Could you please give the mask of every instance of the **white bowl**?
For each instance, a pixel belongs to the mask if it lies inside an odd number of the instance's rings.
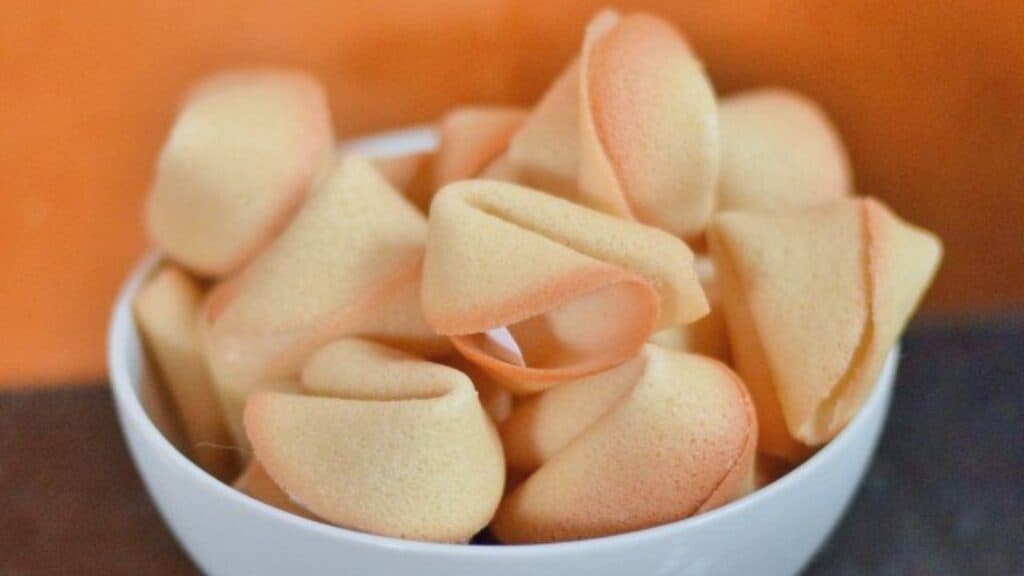
[[[124,287],[113,311],[108,340],[109,368],[117,414],[131,454],[147,488],[167,524],[194,561],[210,576],[352,575],[365,576],[479,576],[768,575],[796,574],[812,558],[844,512],[869,464],[886,417],[894,383],[898,350],[892,352],[870,397],[851,423],[829,444],[792,472],[757,492],[708,513],[674,523],[622,535],[575,542],[524,546],[476,546],[421,543],[365,534],[308,520],[273,508],[232,489],[201,470],[175,447],[173,426],[166,418],[167,409],[154,387],[130,306],[142,282],[160,260],[155,253],[141,262]],[[434,146],[432,132],[419,129],[380,136],[352,145],[370,154],[390,154]]]

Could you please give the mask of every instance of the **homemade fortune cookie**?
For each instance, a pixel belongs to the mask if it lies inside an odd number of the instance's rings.
[[[729,363],[729,341],[722,306],[718,279],[711,259],[704,255],[697,255],[694,262],[699,280],[710,307],[708,314],[695,322],[666,329],[653,334],[648,341],[663,347],[708,356]]]
[[[271,506],[290,513],[312,519],[316,519],[312,514],[293,501],[273,480],[266,472],[262,465],[255,459],[251,459],[244,472],[235,480],[233,487],[251,497]]]
[[[795,205],[808,205],[825,202],[851,194],[852,180],[848,158],[837,131],[820,107],[802,95],[788,90],[771,88],[744,92],[724,99],[719,110],[721,137],[721,170],[718,183],[718,202],[720,210],[776,210]]]
[[[489,180],[470,180],[452,184],[440,191],[432,204],[422,286],[423,311],[429,325],[439,334],[448,335],[461,353],[516,393],[531,393],[620,364],[636,353],[653,331],[696,320],[709,310],[693,267],[693,255],[681,240],[660,230],[593,211],[559,198],[516,185]],[[495,332],[506,328],[515,345],[511,349],[494,338]]]
[[[933,234],[903,222],[881,203],[871,198],[848,198],[818,206],[776,213],[724,213],[717,216],[709,231],[710,250],[722,280],[724,308],[737,370],[752,392],[761,425],[761,451],[793,461],[832,438],[847,424],[871,391],[892,346],[931,281],[941,259],[941,243]]]
[[[515,412],[505,426],[506,443],[512,433],[529,435],[544,452],[535,454],[541,466],[504,499],[490,527],[503,543],[518,544],[574,540],[616,534],[672,522],[719,506],[743,494],[752,485],[757,429],[755,412],[742,382],[725,365],[713,360],[647,345],[637,359],[617,368],[605,383],[597,379],[589,382],[605,389],[598,390],[599,400],[588,400],[589,388],[577,385],[568,392],[556,387],[522,408],[536,413],[520,420]],[[548,410],[559,410],[572,426],[561,424]],[[586,414],[574,415],[576,403],[583,403]],[[563,396],[544,408],[547,395]]]
[[[510,140],[505,153],[498,157],[483,173],[484,177],[515,182],[571,199],[576,195],[578,165],[580,90],[580,71],[578,61],[574,60],[566,70],[560,75],[525,119]]]
[[[189,95],[161,152],[146,209],[148,231],[160,248],[183,265],[202,275],[223,276],[236,270],[279,233],[333,153],[334,142],[332,124],[323,89],[315,80],[301,73],[277,71],[223,73],[202,83]]]
[[[234,443],[226,425],[216,392],[211,382],[201,348],[197,324],[203,293],[197,283],[180,269],[165,264],[141,288],[134,302],[134,315],[146,346],[156,366],[157,372],[177,412],[177,419],[188,443],[189,454],[198,465],[215,477],[226,480],[237,473],[237,457],[232,447]]]
[[[372,162],[380,174],[397,190],[425,214],[427,210],[434,191],[431,180],[432,168],[435,154],[431,152],[414,152],[395,156],[382,156],[371,158]]]
[[[579,166],[579,192],[582,203],[608,213],[640,220],[687,239],[702,234],[713,210],[713,199],[719,167],[718,115],[715,96],[702,65],[676,30],[664,20],[640,13],[619,18],[614,12],[601,12],[587,27],[581,59],[581,132]]]
[[[481,403],[484,409],[496,425],[503,423],[511,414],[514,403],[514,397],[508,390],[479,368],[458,354],[453,354],[443,360],[442,363],[464,373],[473,383]]]
[[[645,367],[643,355],[639,354],[614,368],[562,384],[537,394],[520,398],[509,415],[500,427],[507,465],[512,471],[530,474],[557,453],[621,399],[638,381]]]
[[[245,396],[270,382],[293,375],[313,350],[342,335],[363,335],[430,356],[451,350],[446,340],[432,333],[423,320],[419,302],[419,279],[427,227],[424,216],[396,192],[365,159],[352,155],[340,161],[309,198],[287,229],[238,276],[220,285],[207,300],[203,316],[203,331],[208,357],[233,432],[244,442],[240,424]]]
[[[477,176],[506,149],[510,138],[526,117],[526,112],[522,109],[507,107],[468,107],[456,109],[442,119],[439,130],[439,143],[433,175],[433,187],[436,191],[448,183]]]
[[[345,339],[328,345],[312,356],[300,379],[307,394],[258,393],[250,398],[245,410],[245,425],[257,458],[276,483],[297,502],[321,518],[339,525],[386,536],[441,542],[465,542],[488,524],[503,494],[505,471],[500,440],[469,379],[461,372],[365,340]]]

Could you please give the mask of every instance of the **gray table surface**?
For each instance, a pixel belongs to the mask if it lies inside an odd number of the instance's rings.
[[[876,459],[849,512],[806,575],[1024,575],[1024,317],[978,322],[933,322],[913,326],[904,339],[903,356],[891,414]],[[198,573],[162,524],[133,469],[117,427],[108,390],[101,386],[0,393],[0,576],[47,575],[187,575]]]

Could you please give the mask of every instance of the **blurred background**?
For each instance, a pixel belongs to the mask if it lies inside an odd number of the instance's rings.
[[[308,68],[328,85],[339,136],[349,136],[433,119],[455,103],[532,103],[579,45],[583,23],[606,1],[496,0],[421,2],[416,0],[182,3],[165,1],[47,2],[4,0],[0,26],[0,311],[6,336],[0,355],[0,387],[103,381],[104,375],[104,328],[117,285],[147,248],[139,213],[157,154],[183,90],[202,75],[224,67],[272,64]],[[898,2],[759,0],[738,1],[617,1],[618,8],[654,10],[672,19],[688,34],[721,93],[768,84],[791,85],[821,102],[841,129],[852,155],[859,190],[883,198],[908,219],[939,232],[947,244],[946,262],[925,306],[925,317],[1004,315],[1024,308],[1024,3],[917,0]]]

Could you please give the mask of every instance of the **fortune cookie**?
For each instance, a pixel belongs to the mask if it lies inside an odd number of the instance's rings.
[[[686,238],[697,238],[703,231],[713,210],[715,186],[719,168],[718,115],[714,93],[700,63],[677,31],[665,21],[642,13],[620,17],[610,10],[597,15],[587,28],[581,58],[572,62],[551,86],[512,137],[505,152],[483,172],[483,176],[527,185],[620,217],[638,220]]]
[[[433,152],[423,152],[373,158],[374,164],[390,183],[426,214],[429,210],[431,200],[438,189],[451,182],[478,176],[506,150],[509,139],[525,118],[526,111],[518,108],[495,106],[474,106],[455,109],[444,117],[438,127],[438,149]]]
[[[793,462],[835,436],[858,410],[874,386],[885,359],[930,282],[941,260],[941,243],[933,234],[902,221],[880,202],[870,198],[848,198],[818,206],[776,213],[732,212],[719,214],[709,230],[710,251],[722,281],[724,309],[737,370],[752,393],[761,426],[761,451]]]
[[[574,60],[560,75],[525,119],[508,143],[506,152],[498,157],[483,173],[483,177],[514,182],[567,198],[573,199],[576,195],[578,166],[580,95],[580,73],[578,61]]]
[[[190,455],[198,465],[215,477],[224,480],[236,474],[238,465],[235,452],[231,449],[234,443],[226,425],[215,388],[211,382],[201,348],[197,324],[203,293],[199,285],[183,271],[171,265],[164,265],[143,285],[134,301],[134,314],[145,344],[155,364],[157,372],[177,412],[177,418],[188,444]]]
[[[472,180],[451,184],[438,193],[432,205],[422,283],[423,314],[436,333],[447,335],[463,355],[517,393],[529,393],[610,368],[631,358],[654,331],[689,322],[706,314],[708,307],[693,267],[693,255],[681,240],[660,230],[597,212],[531,189],[498,181]],[[491,333],[506,328],[518,346],[518,354],[496,344]]]
[[[434,191],[431,181],[432,169],[435,153],[429,152],[414,152],[391,156],[381,156],[372,158],[372,163],[378,171],[392,186],[426,214],[431,199]]]
[[[439,129],[439,142],[433,176],[433,189],[437,190],[454,181],[476,177],[505,150],[511,137],[526,117],[526,112],[522,109],[507,107],[466,107],[453,110],[442,119]]]
[[[721,136],[721,169],[718,185],[719,210],[774,210],[790,206],[809,205],[830,201],[851,194],[852,180],[848,158],[837,131],[817,104],[797,93],[782,89],[760,89],[741,93],[723,100],[719,112]]]
[[[323,520],[361,531],[402,538],[443,542],[464,542],[488,524],[503,494],[505,470],[499,437],[480,404],[472,383],[463,373],[362,339],[345,339],[330,344],[313,355],[302,372],[301,385],[309,395],[260,392],[251,397],[245,409],[245,426],[257,458],[274,482],[294,500]]]
[[[473,382],[482,406],[495,424],[500,425],[510,416],[514,403],[514,397],[506,388],[481,369],[458,354],[453,354],[449,357],[444,359],[443,363],[465,374]]]
[[[293,501],[270,477],[258,460],[251,458],[245,470],[235,481],[233,487],[251,497],[271,506],[290,513],[312,519],[316,519],[312,514]]]
[[[500,427],[507,465],[512,471],[530,474],[556,454],[620,400],[639,380],[645,367],[644,356],[638,355],[617,367],[556,386],[541,393],[520,398]]]
[[[363,335],[424,355],[442,354],[450,350],[447,340],[435,335],[425,324],[419,305],[419,281],[426,234],[426,219],[382,178],[367,160],[354,155],[341,160],[320,184],[284,232],[239,275],[219,285],[207,300],[203,315],[203,334],[209,361],[233,433],[244,443],[240,425],[244,400],[251,392],[293,375],[313,350],[343,335]]]
[[[679,33],[664,20],[640,13],[620,18],[608,10],[595,17],[587,27],[581,59],[581,131],[579,165],[579,194],[583,204],[616,215],[633,218],[687,239],[701,234],[710,219],[719,164],[718,112],[714,94],[703,67]]]
[[[334,152],[334,136],[324,91],[316,81],[303,73],[276,71],[255,71],[220,74],[200,84],[188,97],[161,152],[146,209],[147,227],[156,244],[177,262],[202,275],[220,277],[236,271],[283,229]]]
[[[722,306],[718,279],[711,259],[705,255],[697,255],[694,263],[699,280],[710,307],[708,314],[695,322],[666,329],[652,335],[649,341],[666,348],[708,356],[729,363],[729,341]]]
[[[520,405],[502,428],[506,443],[520,441],[537,447],[531,458],[541,466],[504,499],[490,527],[503,543],[518,544],[573,540],[611,535],[675,521],[717,507],[739,496],[752,486],[757,430],[755,411],[743,384],[734,373],[718,361],[647,345],[640,356],[615,369],[603,383],[600,375],[566,391],[562,385]],[[560,422],[555,410],[569,422]],[[521,418],[518,410],[531,412]]]

